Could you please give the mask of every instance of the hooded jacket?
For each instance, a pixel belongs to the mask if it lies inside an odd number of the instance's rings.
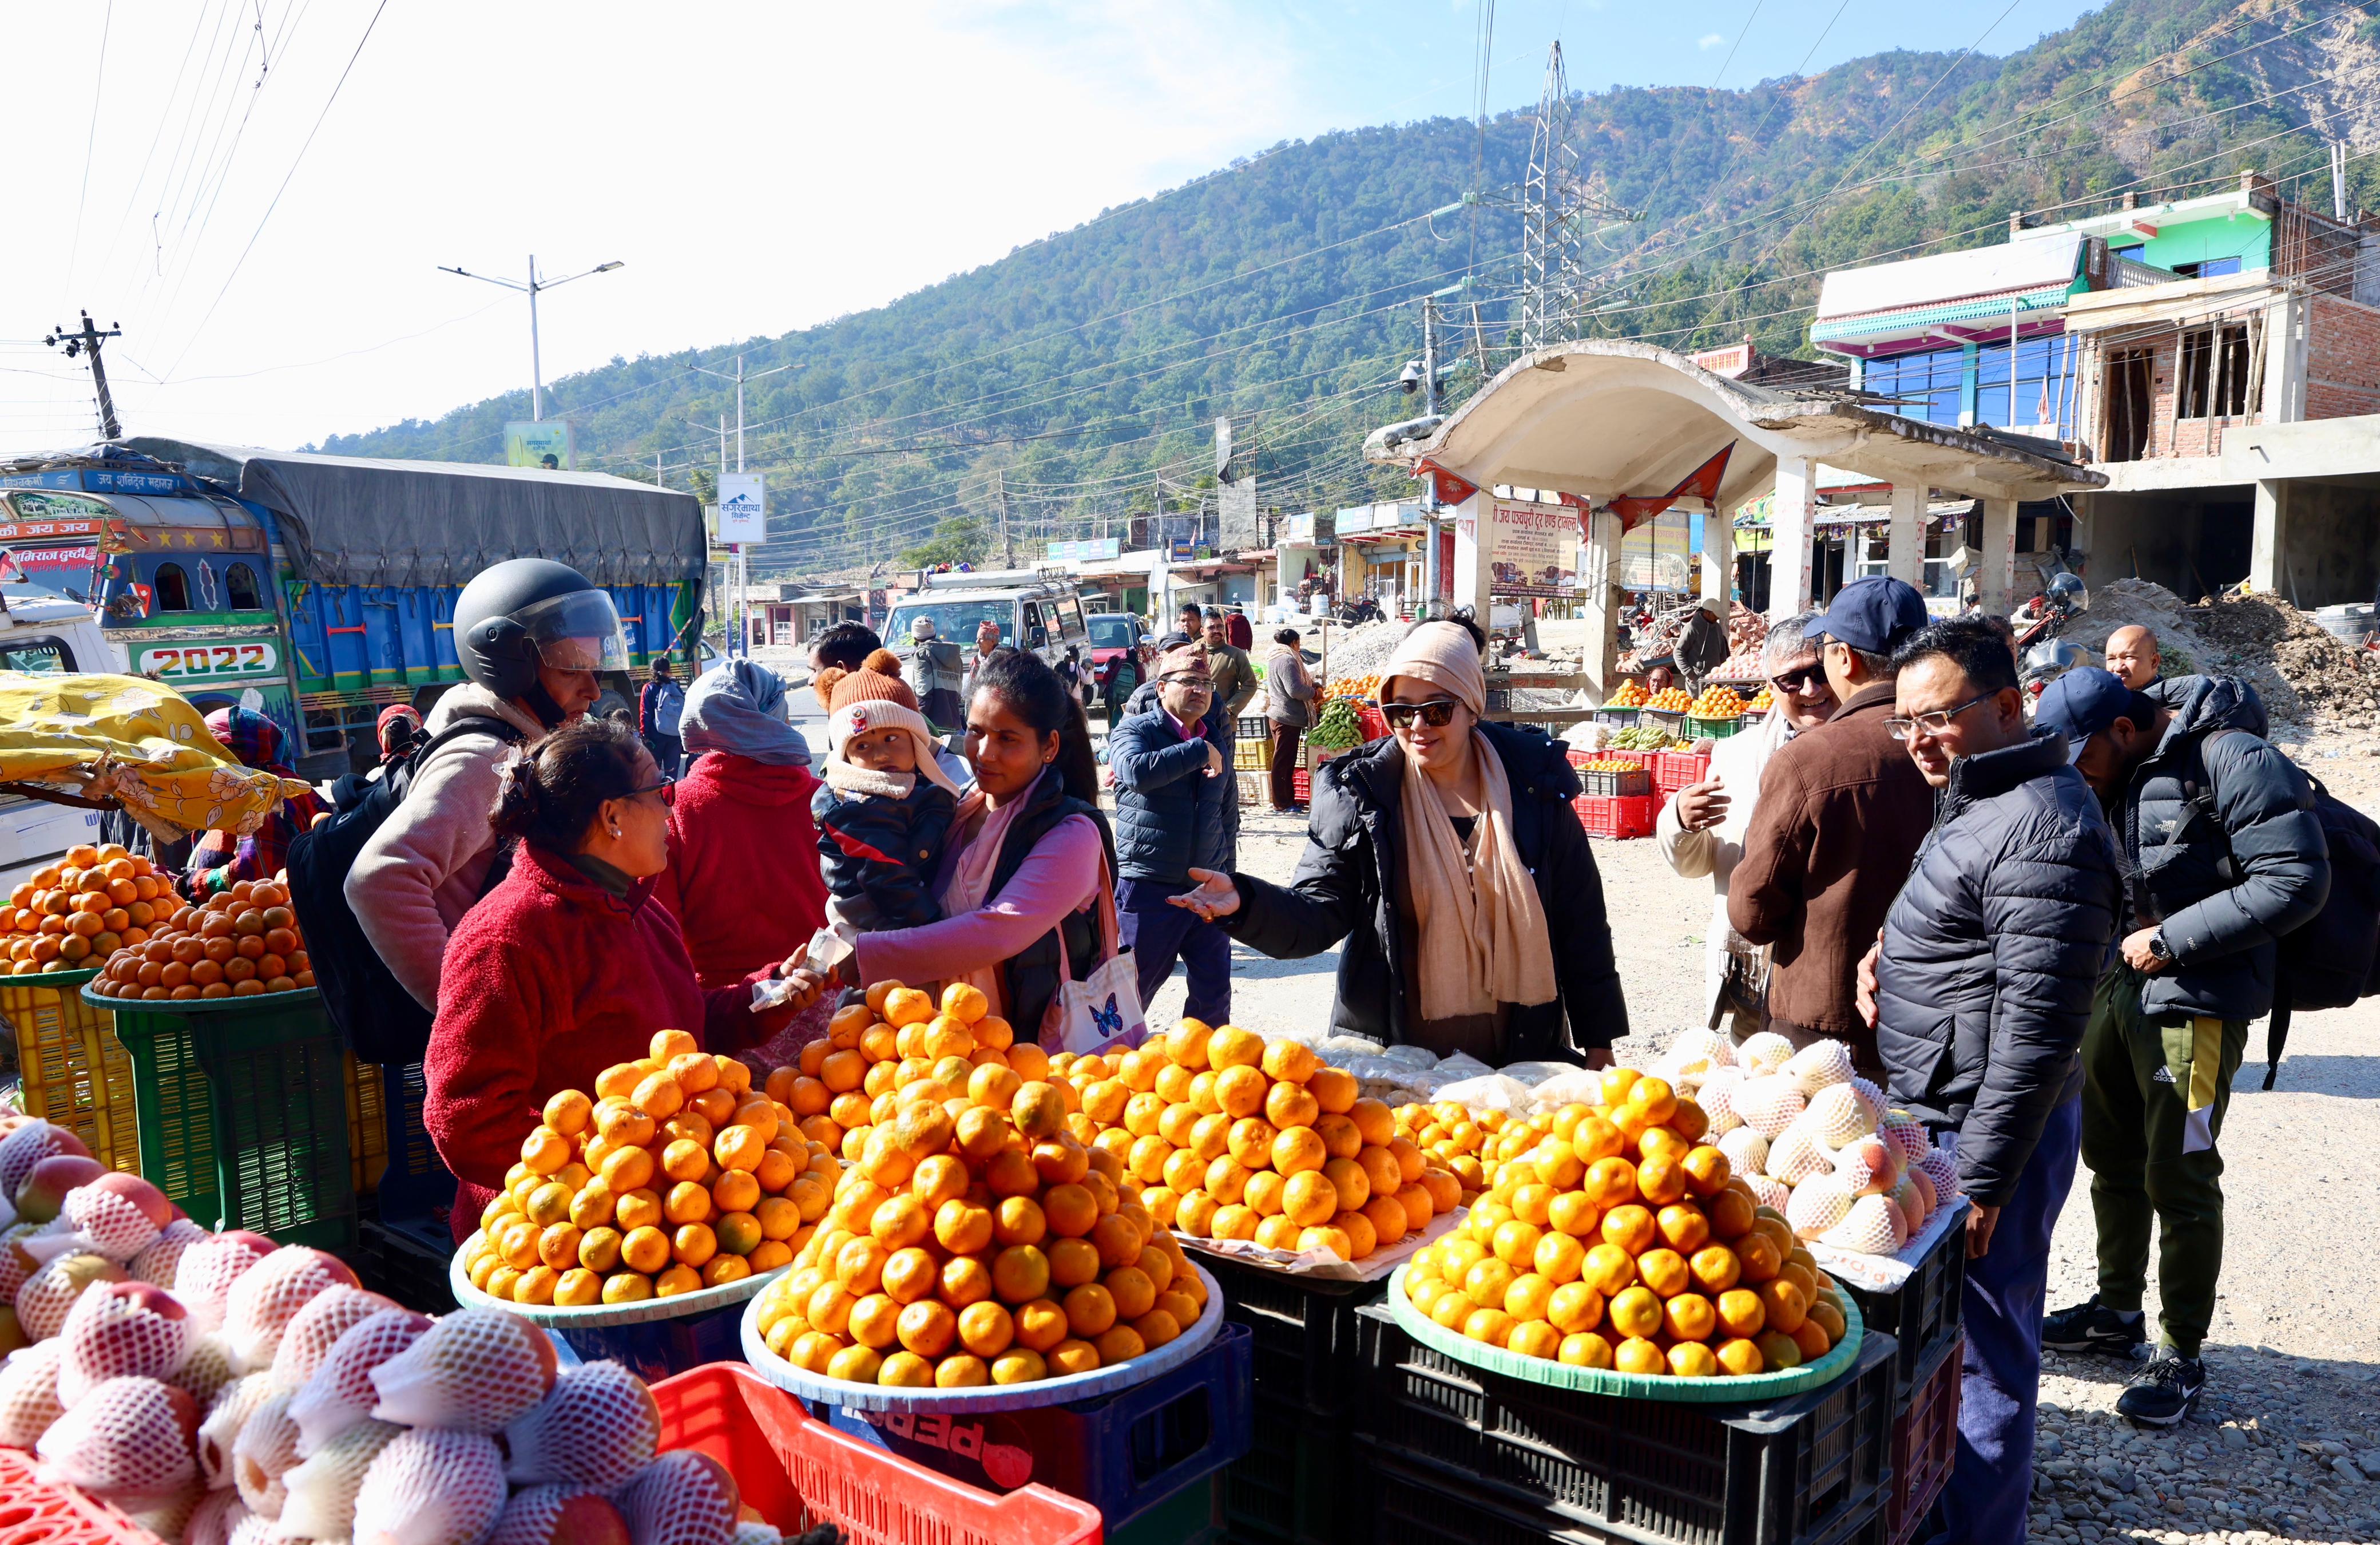
[[[2309,780],[2288,756],[2264,738],[2269,722],[2254,691],[2234,677],[2189,676],[2159,681],[2147,691],[2171,712],[2172,719],[2154,751],[2130,771],[2112,813],[2126,866],[2126,931],[2159,925],[2175,961],[2143,980],[2143,1016],[2200,1016],[2244,1022],[2272,1012],[2278,938],[2313,918],[2327,897],[2330,880],[2328,851]],[[2202,797],[2211,802],[2211,814],[2193,802]]]
[[[1222,718],[1210,710],[1196,736],[1184,737],[1161,704],[1125,718],[1109,734],[1109,758],[1115,783],[1115,843],[1120,878],[1186,885],[1190,867],[1220,870],[1230,867],[1232,839],[1227,820],[1232,789],[1232,754]],[[1208,777],[1210,746],[1222,756],[1223,772]]]
[[[456,723],[478,717],[509,728],[509,741],[492,725],[487,734],[458,735],[416,771],[402,805],[366,842],[344,881],[344,894],[363,931],[393,975],[424,1007],[435,1009],[448,936],[485,891],[498,846],[491,824],[504,763],[543,735],[544,727],[522,710],[475,684],[464,683],[448,689],[432,708],[424,727],[432,737]]]
[[[699,985],[707,991],[743,979],[754,969],[784,960],[804,947],[825,918],[827,891],[820,866],[809,801],[820,782],[806,765],[765,763],[739,754],[712,751],[697,758],[688,774],[678,781],[669,823],[669,868],[657,879],[654,898],[678,918]]]
[[[1932,1124],[1959,1129],[1958,1163],[1963,1186],[1985,1206],[2007,1203],[2051,1113],[2081,1086],[2080,1043],[2116,924],[2120,887],[2114,837],[2088,784],[2069,763],[2065,736],[2047,731],[2018,745],[1957,760],[1907,880],[1886,918],[1878,965],[1876,1041],[1894,1101]]]
[[[1343,938],[1332,1028],[1395,1045],[1415,1040],[1421,1017],[1409,991],[1397,906],[1402,877],[1403,751],[1392,736],[1323,765],[1315,778],[1307,845],[1287,888],[1235,872],[1242,906],[1218,922],[1243,943],[1276,959],[1318,955]],[[1558,988],[1553,1003],[1510,1009],[1503,1060],[1577,1060],[1584,1049],[1608,1046],[1629,1030],[1599,875],[1582,825],[1571,805],[1580,787],[1562,744],[1528,731],[1484,723],[1478,727],[1503,764],[1512,793],[1513,837],[1523,862],[1533,875],[1548,929]]]

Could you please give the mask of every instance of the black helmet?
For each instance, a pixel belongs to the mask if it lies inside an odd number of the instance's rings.
[[[523,698],[536,688],[540,664],[565,670],[621,671],[627,667],[627,648],[621,621],[609,595],[568,566],[544,559],[522,558],[499,563],[476,576],[461,591],[455,608],[454,633],[459,662],[467,678],[503,699]]]

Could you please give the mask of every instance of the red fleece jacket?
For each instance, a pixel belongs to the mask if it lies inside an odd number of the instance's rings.
[[[806,767],[771,765],[723,752],[702,755],[676,788],[669,830],[671,866],[658,880],[653,896],[679,918],[698,982],[707,989],[726,985],[792,956],[824,922],[827,898],[809,803],[820,781]]]
[[[457,1242],[468,1238],[551,1096],[565,1088],[590,1091],[603,1068],[647,1054],[653,1032],[666,1028],[690,1030],[711,1051],[731,1052],[771,1035],[787,1016],[750,1014],[748,982],[741,980],[707,993],[698,988],[676,919],[651,901],[650,881],[617,899],[563,858],[524,845],[505,879],[461,920],[447,947],[436,1016],[425,1058],[425,1125],[441,1157],[460,1181],[451,1226]]]

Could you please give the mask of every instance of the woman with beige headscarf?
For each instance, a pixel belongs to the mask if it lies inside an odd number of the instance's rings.
[[[1571,801],[1580,789],[1562,746],[1534,731],[1485,723],[1484,639],[1468,620],[1416,624],[1381,671],[1380,706],[1394,733],[1324,767],[1315,777],[1307,847],[1287,888],[1244,874],[1191,870],[1200,888],[1173,901],[1222,926],[1245,945],[1277,958],[1310,957],[1343,940],[1333,1028],[1390,1043],[1417,1043],[1443,1055],[1463,1051],[1494,1065],[1523,1060],[1572,1060],[1605,1066],[1627,1023],[1598,872]]]

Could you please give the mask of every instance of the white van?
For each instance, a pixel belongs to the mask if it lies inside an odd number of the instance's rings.
[[[1082,603],[1073,578],[1062,571],[1019,570],[934,574],[925,577],[923,587],[893,602],[881,635],[886,645],[897,651],[909,644],[913,619],[925,615],[934,621],[937,637],[972,654],[981,623],[990,621],[1000,629],[1002,644],[1026,649],[1043,659],[1078,693],[1087,710],[1097,695],[1089,665],[1090,647]]]
[[[45,587],[24,583],[0,582],[0,671],[46,675],[121,673],[127,668],[121,651],[105,639],[90,608]],[[98,841],[99,812],[34,799],[10,792],[0,792],[0,893],[11,889],[36,870],[58,859],[75,844]]]

